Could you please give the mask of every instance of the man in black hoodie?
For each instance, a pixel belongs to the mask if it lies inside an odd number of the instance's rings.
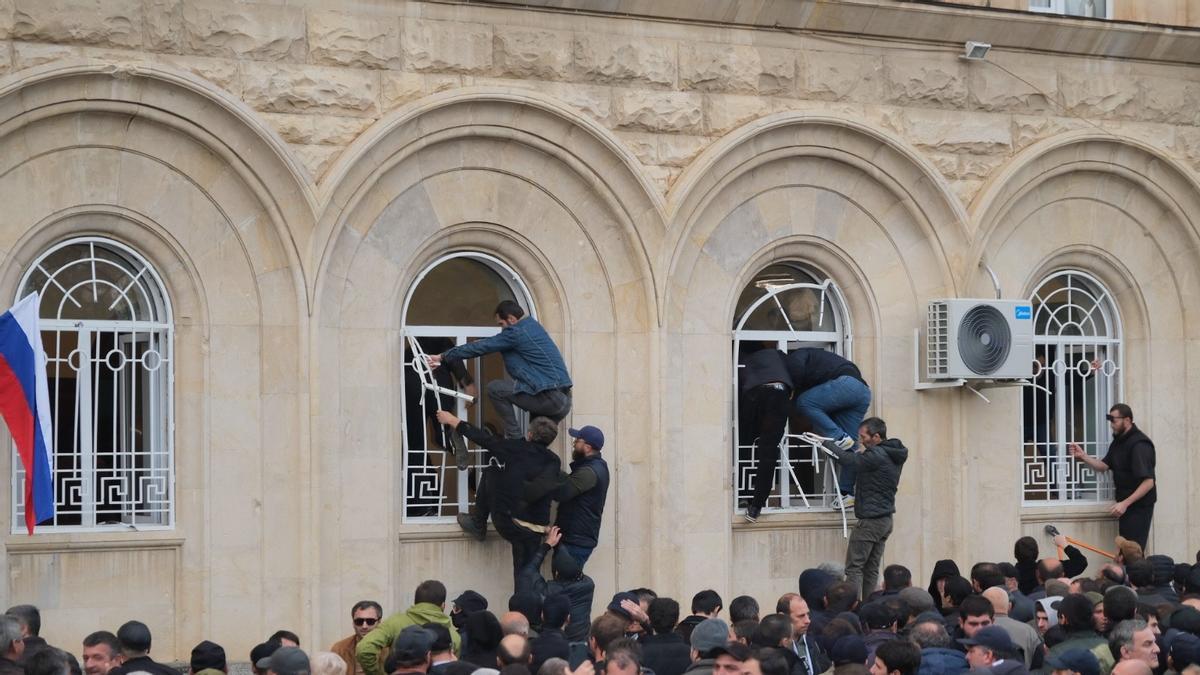
[[[1077,444],[1072,443],[1068,448],[1074,458],[1085,463],[1098,473],[1112,471],[1116,501],[1108,512],[1119,519],[1119,534],[1124,538],[1137,542],[1145,551],[1156,499],[1155,475],[1156,453],[1154,444],[1134,423],[1131,408],[1122,402],[1112,406],[1107,416],[1113,436],[1108,452],[1102,460],[1089,455]]]
[[[826,448],[832,452],[842,466],[852,468],[856,475],[854,512],[858,521],[849,539],[845,565],[847,581],[858,584],[861,590],[860,598],[867,598],[875,588],[886,542],[892,531],[895,508],[895,497],[903,466],[908,456],[908,451],[899,439],[888,438],[885,421],[877,417],[865,419],[858,427],[859,451],[846,450],[831,442],[825,442]]]
[[[550,527],[545,540],[518,573],[516,592],[532,592],[543,598],[556,594],[562,594],[569,599],[569,618],[564,633],[569,642],[585,642],[589,636],[591,610],[595,588],[594,581],[582,571],[582,567],[574,559],[566,546],[559,546],[563,536],[559,527]],[[553,579],[549,582],[542,576],[541,567],[545,557],[551,550],[555,551],[551,566]],[[543,613],[546,606],[543,599]]]
[[[526,439],[501,438],[461,420],[450,412],[440,410],[435,414],[439,422],[451,427],[461,435],[487,450],[489,461],[498,462],[501,468],[489,481],[488,490],[492,520],[497,532],[512,545],[514,586],[523,566],[536,553],[549,526],[552,494],[556,487],[561,464],[561,458],[547,447],[557,438],[557,424],[547,417],[535,417],[529,421]]]

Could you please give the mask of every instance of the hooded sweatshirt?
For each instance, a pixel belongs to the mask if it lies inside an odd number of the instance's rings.
[[[429,603],[417,603],[406,610],[392,615],[378,625],[359,642],[356,651],[356,656],[366,675],[385,675],[379,653],[386,647],[390,647],[403,629],[409,626],[435,623],[445,626],[450,633],[454,653],[460,653],[461,639],[450,618],[440,606]]]

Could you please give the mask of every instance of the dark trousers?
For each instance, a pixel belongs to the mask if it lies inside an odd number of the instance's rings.
[[[788,418],[790,391],[782,384],[767,384],[752,388],[746,393],[743,404],[747,409],[745,418],[755,436],[754,450],[756,461],[752,504],[760,509],[764,507],[773,487],[780,455],[780,444]]]
[[[516,586],[519,571],[538,551],[542,542],[542,534],[530,531],[516,524],[507,516],[496,517],[493,513],[493,522],[498,533],[511,544],[512,552],[514,587]]]
[[[1119,535],[1125,538],[1137,542],[1145,552],[1155,504],[1144,505],[1136,503],[1126,510],[1125,514],[1119,518]]]
[[[532,416],[544,416],[558,423],[567,416],[572,406],[572,396],[570,388],[546,390],[536,394],[516,393],[514,383],[510,380],[493,380],[486,385],[486,390],[495,411],[502,421],[505,438],[519,438],[523,436],[516,408],[524,410]]]

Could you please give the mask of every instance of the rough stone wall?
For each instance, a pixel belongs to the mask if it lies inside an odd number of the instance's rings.
[[[381,116],[436,92],[475,85],[532,88],[557,98],[619,134],[664,194],[691,160],[717,138],[754,119],[786,109],[855,116],[883,124],[917,147],[946,177],[967,203],[990,174],[1024,146],[1061,131],[1095,126],[1139,138],[1200,168],[1200,69],[993,51],[986,63],[964,62],[947,48],[906,46],[894,47],[770,31],[747,31],[484,8],[463,9],[417,3],[389,5],[388,10],[341,11],[330,6],[191,0],[10,0],[0,3],[0,73],[10,73],[54,61],[79,58],[116,63],[152,61],[188,70],[217,84],[262,114],[318,181],[345,147]]]

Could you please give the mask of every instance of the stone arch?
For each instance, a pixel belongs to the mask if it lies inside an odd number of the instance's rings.
[[[299,597],[268,607],[238,589],[243,584],[268,588],[276,579],[301,576],[305,502],[278,477],[280,467],[306,465],[300,402],[302,346],[298,339],[308,311],[292,227],[311,221],[305,185],[297,179],[283,145],[262,127],[244,105],[196,77],[153,65],[120,67],[58,63],[17,73],[0,82],[0,193],[7,202],[0,292],[11,292],[25,265],[50,243],[78,231],[107,235],[134,247],[156,264],[172,296],[175,312],[175,398],[176,526],[170,547],[142,533],[121,535],[89,565],[127,566],[151,548],[179,557],[164,585],[173,594],[162,615],[147,617],[175,629],[162,631],[163,652],[173,653],[210,632],[206,617],[221,616],[244,634],[255,634],[281,617],[303,615]],[[92,542],[98,535],[79,531],[50,543],[69,556],[74,544]],[[61,577],[31,575],[31,582],[51,590],[66,585]],[[203,619],[184,625],[172,621],[177,610]],[[6,565],[24,564],[18,552],[10,550]],[[280,505],[269,517],[261,507],[264,502]],[[69,626],[76,613],[66,612],[60,625]]]
[[[656,317],[650,259],[662,243],[662,210],[628,152],[606,131],[544,97],[478,90],[433,96],[390,116],[360,138],[330,172],[332,208],[322,215],[316,311],[314,326],[316,402],[322,474],[335,477],[319,486],[322,501],[336,505],[351,490],[398,496],[403,439],[398,418],[367,428],[363,410],[399,410],[402,351],[399,322],[406,291],[430,261],[448,252],[472,250],[493,254],[520,274],[532,293],[540,318],[561,345],[575,384],[574,407],[568,424],[598,424],[622,451],[615,459],[613,490],[644,489],[649,477],[623,468],[639,461],[654,430],[646,414],[653,390],[643,365],[654,357],[650,336]],[[367,581],[320,611],[331,635],[342,623],[341,608],[351,595],[376,595],[404,601],[414,584],[434,572],[449,583],[508,585],[502,578],[480,580],[478,570],[484,559],[502,569],[509,564],[505,550],[494,542],[465,556],[456,524],[404,524],[390,501],[388,516],[365,527],[339,512],[324,515],[321,528],[328,556],[320,564],[330,575],[350,572]],[[591,571],[603,595],[622,575],[638,576],[646,563],[635,547],[649,548],[644,532],[617,529],[610,514]]]
[[[913,331],[923,325],[926,300],[958,294],[958,263],[967,247],[966,215],[942,179],[921,157],[887,132],[856,121],[787,113],[755,121],[710,148],[684,173],[672,193],[673,219],[664,254],[666,331],[664,357],[666,446],[688,448],[687,458],[663,452],[656,474],[700,473],[706,478],[667,496],[666,512],[689,512],[685,526],[677,529],[679,558],[666,567],[701,572],[679,582],[685,589],[735,581],[706,578],[705,565],[688,564],[685,551],[713,547],[732,560],[727,568],[741,571],[733,587],[768,594],[793,573],[763,556],[742,558],[740,551],[762,551],[761,546],[789,546],[790,534],[771,535],[768,543],[760,529],[730,532],[729,469],[731,386],[712,386],[712,382],[731,383],[728,358],[730,327],[737,295],[765,261],[786,257],[817,264],[843,288],[853,320],[854,354],[875,392],[876,410],[906,419],[895,431],[906,438],[922,438],[921,416],[948,413],[948,400],[920,401],[912,388]],[[801,514],[787,522],[817,537],[800,562],[818,562],[826,546],[832,556],[840,547],[840,527],[820,514]],[[905,485],[902,498],[924,500],[919,481],[950,479],[956,463],[948,461],[922,467],[919,477]],[[922,523],[906,523],[915,535]],[[882,368],[883,362],[906,365]]]
[[[1200,213],[1200,186],[1193,173],[1172,159],[1136,140],[1092,132],[1076,132],[1054,137],[1031,146],[1011,162],[971,207],[980,233],[967,260],[985,262],[995,270],[1007,294],[1028,291],[1048,271],[1071,266],[1094,275],[1108,286],[1122,319],[1125,342],[1124,396],[1141,414],[1138,423],[1152,435],[1160,448],[1181,447],[1200,424],[1200,416],[1186,401],[1156,393],[1185,389],[1197,362],[1193,346],[1200,329],[1200,314],[1191,299],[1200,294],[1200,231],[1195,214]],[[1155,530],[1189,528],[1187,497],[1160,492],[1177,504],[1160,508]],[[1159,476],[1191,476],[1195,471],[1190,455],[1166,451],[1159,453]],[[987,282],[975,278],[970,286],[981,292]],[[1095,537],[1110,536],[1106,530],[1097,530]]]

